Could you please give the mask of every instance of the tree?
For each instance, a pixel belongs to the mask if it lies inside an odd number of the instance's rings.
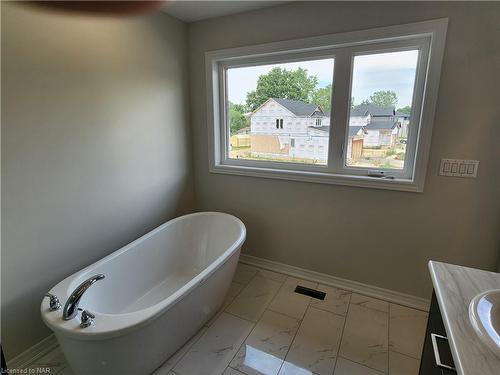
[[[325,87],[321,88],[320,88],[313,92],[312,97],[312,104],[314,104],[320,106],[326,115],[330,115],[331,107],[332,85],[330,84]]]
[[[383,90],[381,91],[377,91],[373,93],[370,97],[370,102],[376,105],[381,106],[392,106],[392,107],[396,106],[396,105],[398,101],[397,95],[394,91],[390,90]]]
[[[406,107],[399,108],[397,111],[404,114],[410,115],[411,113],[411,107],[409,106],[404,106]]]
[[[259,76],[257,84],[256,90],[252,91],[247,94],[246,103],[249,109],[253,111],[271,97],[277,98],[301,100],[307,102],[311,102],[312,96],[318,82],[317,76],[308,76],[307,70],[300,68],[293,70],[282,69],[278,67],[274,67],[269,73]]]
[[[241,104],[236,104],[229,101],[229,115],[230,133],[233,134],[244,127],[248,126],[248,118],[244,115],[246,112],[246,107]]]

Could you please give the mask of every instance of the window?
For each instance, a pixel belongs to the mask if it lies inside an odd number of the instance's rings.
[[[347,166],[358,168],[367,168],[393,170],[404,170],[406,155],[406,144],[409,129],[412,127],[413,119],[404,122],[404,127],[398,122],[402,111],[411,111],[419,52],[418,48],[403,51],[361,54],[353,56],[351,90],[351,100],[349,122],[349,137],[354,132],[358,132],[360,127],[364,129],[360,153],[350,147],[345,159]],[[351,138],[346,142],[352,142]]]
[[[210,172],[233,174],[410,191],[422,191],[427,164],[447,23],[446,19],[397,26],[210,52],[206,52],[210,135]],[[287,127],[282,126],[286,117]]]

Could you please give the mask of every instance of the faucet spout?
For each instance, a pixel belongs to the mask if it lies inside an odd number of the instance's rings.
[[[96,282],[106,277],[102,274],[98,274],[93,276],[86,280],[75,289],[70,296],[67,301],[64,307],[63,312],[63,320],[68,320],[73,319],[77,315],[79,302],[83,295],[87,290],[91,286]]]

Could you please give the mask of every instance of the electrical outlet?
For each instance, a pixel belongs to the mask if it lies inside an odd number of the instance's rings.
[[[477,160],[470,160],[448,159],[442,159],[439,172],[440,175],[445,176],[461,177],[470,178],[476,178],[479,161]]]

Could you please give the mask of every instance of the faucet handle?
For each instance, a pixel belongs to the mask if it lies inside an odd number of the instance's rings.
[[[60,309],[61,308],[61,304],[57,296],[53,294],[49,293],[47,293],[43,296],[45,297],[49,297],[50,298],[49,305],[49,311],[56,311]]]
[[[95,315],[89,311],[87,310],[83,310],[79,308],[78,310],[83,312],[81,314],[81,318],[80,327],[82,328],[86,328],[93,324],[94,323]]]

